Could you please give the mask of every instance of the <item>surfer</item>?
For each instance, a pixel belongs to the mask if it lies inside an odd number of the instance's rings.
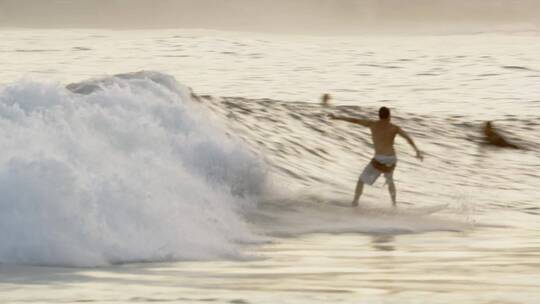
[[[485,124],[484,128],[484,132],[485,138],[487,143],[495,146],[508,148],[519,149],[521,148],[514,144],[509,142],[501,135],[497,132],[493,126],[491,121],[487,121]]]
[[[364,169],[357,182],[354,198],[352,202],[352,206],[358,206],[358,201],[362,193],[364,184],[372,185],[381,174],[384,174],[392,201],[394,208],[396,205],[396,189],[393,178],[393,172],[397,163],[397,159],[394,147],[394,140],[397,134],[401,136],[413,147],[416,152],[416,157],[423,161],[423,153],[418,149],[410,136],[402,129],[398,126],[390,122],[390,109],[382,106],[379,110],[379,120],[371,120],[345,117],[329,114],[330,119],[341,120],[361,125],[370,128],[375,151],[375,155],[368,165]]]

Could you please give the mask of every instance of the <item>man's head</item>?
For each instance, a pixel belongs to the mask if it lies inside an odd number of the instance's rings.
[[[390,119],[390,109],[384,106],[379,109],[379,117],[381,120],[386,119]]]
[[[491,121],[487,121],[485,124],[484,129],[484,134],[487,136],[491,136],[494,132],[493,127]]]

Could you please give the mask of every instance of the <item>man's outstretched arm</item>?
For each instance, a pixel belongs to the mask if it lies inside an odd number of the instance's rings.
[[[328,114],[329,118],[336,120],[341,120],[357,124],[368,127],[372,124],[372,121],[370,120],[354,118],[341,116],[337,116],[333,114]]]
[[[416,157],[420,159],[421,160],[423,160],[423,153],[418,149],[413,140],[406,132],[399,127],[398,128],[398,134],[404,138],[405,138],[408,143],[413,147],[416,152]]]

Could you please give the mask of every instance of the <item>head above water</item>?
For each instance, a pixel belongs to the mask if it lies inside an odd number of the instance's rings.
[[[390,109],[384,106],[379,109],[379,118],[382,120],[386,119],[390,119]]]
[[[321,96],[321,103],[324,105],[328,105],[331,98],[331,95],[327,93],[326,93]]]

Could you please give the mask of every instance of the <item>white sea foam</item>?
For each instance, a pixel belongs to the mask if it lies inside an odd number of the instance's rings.
[[[169,76],[157,73],[141,72],[72,85],[69,90],[57,84],[22,81],[0,88],[0,228],[0,263],[16,263],[46,265],[89,266],[132,261],[152,261],[178,259],[203,259],[240,256],[236,246],[237,241],[247,242],[257,240],[243,222],[241,213],[264,188],[266,176],[263,162],[238,141],[227,136],[218,124],[209,119],[204,109],[190,100],[189,91]]]
[[[273,198],[259,204],[258,208],[249,216],[258,221],[257,228],[265,234],[282,237],[293,237],[304,234],[323,233],[340,234],[344,233],[381,234],[399,234],[420,233],[436,231],[464,231],[472,228],[473,224],[463,220],[461,214],[438,216],[431,214],[446,209],[446,204],[428,207],[404,206],[403,205],[394,210],[389,204],[385,204],[363,201],[359,207],[351,208],[349,198],[331,198],[318,195],[306,195],[289,193],[284,197]]]

